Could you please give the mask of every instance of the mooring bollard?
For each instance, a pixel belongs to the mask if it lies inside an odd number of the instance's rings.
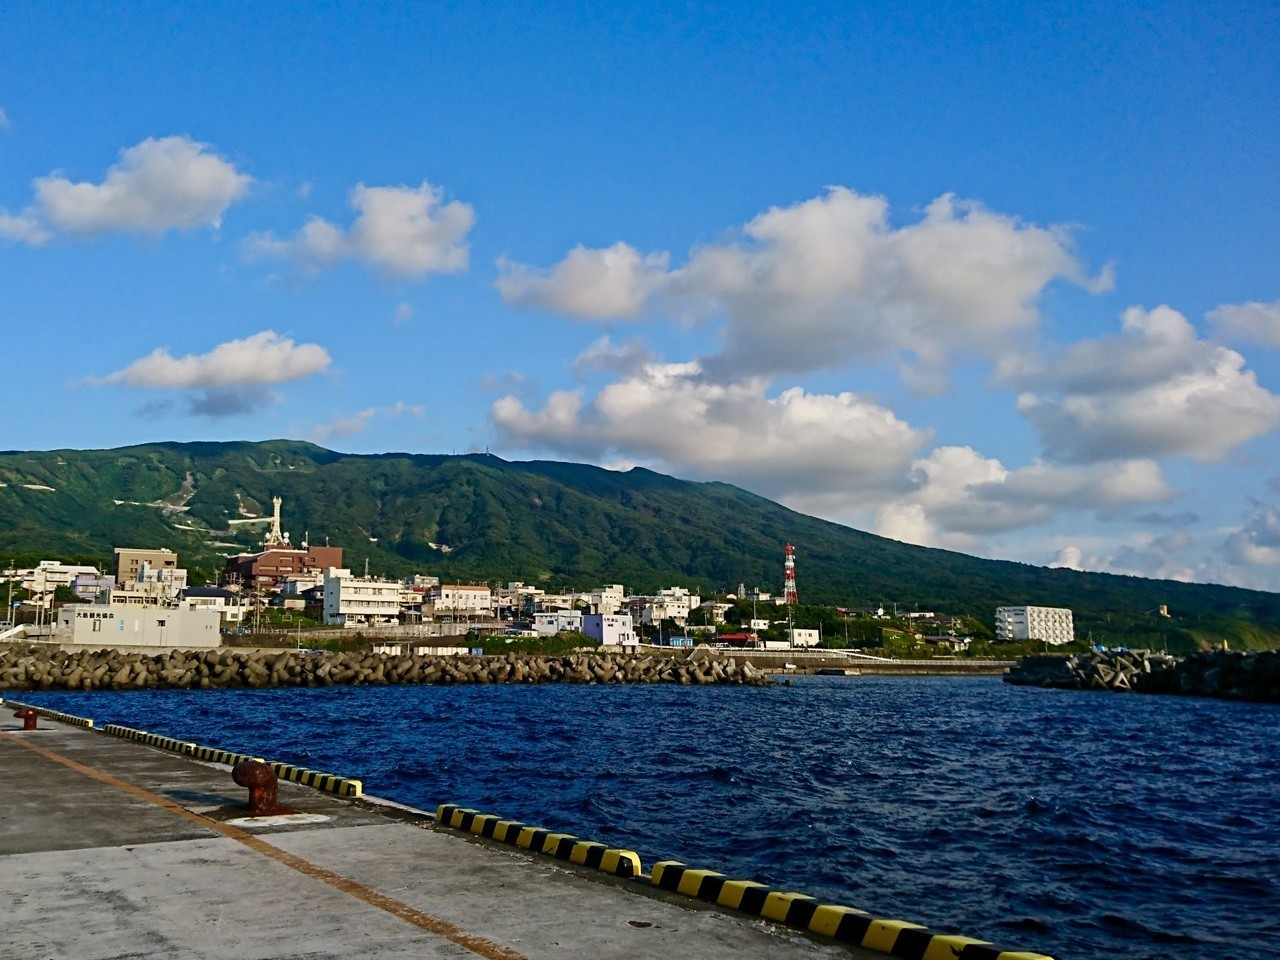
[[[234,765],[232,772],[234,782],[249,789],[248,811],[250,816],[266,816],[295,812],[288,808],[281,807],[278,802],[278,779],[274,771],[267,763],[257,760],[246,760]]]
[[[33,709],[27,708],[15,712],[14,717],[23,719],[23,730],[28,731],[37,730],[37,721],[39,714]]]

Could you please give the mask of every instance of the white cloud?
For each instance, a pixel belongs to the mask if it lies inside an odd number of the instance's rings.
[[[756,379],[728,385],[706,381],[697,363],[651,364],[602,389],[585,405],[580,391],[553,392],[540,410],[531,410],[512,395],[495,402],[490,415],[503,441],[509,446],[548,450],[600,460],[612,458],[644,463],[682,475],[729,480],[769,496],[794,497],[829,494],[837,482],[843,497],[854,498],[867,491],[899,486],[913,454],[928,441],[929,432],[913,428],[885,408],[857,394],[812,394],[796,387],[768,397],[766,380]]]
[[[421,417],[425,414],[425,408],[420,405],[409,404],[398,400],[395,404],[387,407],[371,407],[346,417],[339,416],[329,423],[316,427],[310,433],[310,437],[313,441],[322,442],[338,437],[348,437],[363,432],[375,418],[393,418],[406,414]]]
[[[413,315],[413,308],[411,304],[407,302],[402,302],[396,306],[393,316],[394,323],[401,324],[407,322]]]
[[[642,254],[622,242],[602,251],[577,248],[548,272],[503,262],[499,286],[509,303],[556,310],[588,319],[636,318],[660,295],[683,316],[723,319],[723,351],[703,361],[704,372],[716,378],[803,372],[904,352],[937,369],[951,352],[1003,350],[1009,336],[1037,324],[1037,300],[1048,283],[1062,277],[1095,290],[1109,286],[1109,270],[1090,282],[1072,253],[1064,229],[1036,227],[945,195],[929,205],[922,220],[900,228],[890,226],[886,201],[838,187],[821,196],[790,207],[769,209],[744,225],[742,241],[712,244],[693,251],[684,267],[668,271],[666,253]]]
[[[0,107],[0,130],[7,130],[11,125],[9,118],[3,107]]]
[[[359,213],[347,232],[319,217],[311,219],[292,239],[282,240],[269,233],[250,237],[244,247],[247,257],[288,257],[311,269],[325,269],[347,259],[362,262],[397,278],[420,279],[431,273],[452,273],[467,269],[469,252],[465,239],[476,220],[472,205],[456,200],[444,204],[442,190],[424,181],[420,186],[369,187],[359,183],[352,191],[349,204]]]
[[[35,203],[22,216],[37,220],[48,230],[72,235],[89,235],[117,231],[159,234],[175,229],[187,230],[205,224],[217,227],[226,208],[245,194],[253,180],[210,150],[208,146],[183,135],[149,139],[123,151],[101,183],[75,182],[55,174],[34,181]]]
[[[1041,523],[1065,511],[1092,511],[1105,515],[1135,504],[1167,500],[1172,494],[1155,462],[1140,460],[1083,466],[1064,466],[1038,462],[1010,471],[997,459],[984,457],[970,447],[940,447],[913,464],[910,472],[911,490],[885,503],[877,510],[875,531],[887,537],[927,545],[981,551],[982,537]]]
[[[12,215],[0,208],[0,238],[35,246],[41,245],[52,239],[53,234],[29,213]]]
[[[550,271],[541,271],[503,259],[497,261],[501,274],[496,284],[505,302],[522,306],[539,308],[593,320],[633,318],[639,315],[651,295],[659,290],[667,278],[668,255],[664,253],[644,255],[627,244],[619,242],[606,249],[588,249],[579,245]]]
[[[1280,348],[1280,300],[1271,303],[1251,302],[1234,305],[1223,305],[1208,313],[1208,317],[1221,337],[1242,342],[1254,342],[1270,348]]]
[[[603,336],[594,341],[574,359],[572,366],[575,375],[580,377],[589,372],[598,371],[612,371],[624,374],[630,374],[638,371],[655,360],[653,354],[639,338],[633,338],[621,343],[614,343],[609,336]]]
[[[1050,567],[1186,582],[1232,582],[1234,578],[1218,564],[1208,562],[1193,555],[1199,546],[1184,534],[1156,537],[1140,533],[1132,543],[1101,543],[1088,546],[1073,542],[1062,545]]]
[[[1150,311],[1134,307],[1124,313],[1120,336],[1080,342],[1045,358],[1028,354],[1003,361],[997,379],[1023,391],[1017,407],[1036,427],[1051,459],[1084,461],[1185,456],[1200,460],[1218,459],[1237,446],[1280,426],[1280,397],[1259,386],[1253,372],[1245,369],[1245,359],[1235,351],[1198,339],[1193,327],[1179,312],[1163,306]]]
[[[268,330],[243,339],[229,341],[204,354],[175,357],[163,346],[116,372],[91,382],[98,384],[120,384],[124,386],[169,389],[214,389],[233,386],[261,386],[277,384],[310,376],[327,368],[331,361],[328,351],[316,344],[296,344],[293,340]]]
[[[1269,506],[1259,508],[1241,529],[1229,535],[1224,545],[1224,553],[1232,565],[1269,567],[1280,566],[1280,512]]]

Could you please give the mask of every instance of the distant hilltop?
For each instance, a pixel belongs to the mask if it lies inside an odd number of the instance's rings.
[[[227,555],[254,549],[264,533],[258,520],[273,516],[273,498],[283,497],[287,529],[311,543],[342,545],[348,565],[396,576],[423,570],[453,579],[522,580],[554,587],[618,582],[643,590],[678,581],[709,594],[746,584],[781,593],[783,545],[793,542],[802,600],[856,606],[896,603],[905,609],[939,609],[991,621],[997,607],[1021,603],[1074,609],[1077,636],[1107,643],[1209,647],[1228,639],[1233,649],[1280,647],[1280,593],[1044,568],[909,545],[801,514],[728,484],[688,482],[639,468],[620,473],[588,465],[547,461],[511,462],[489,455],[346,455],[301,441],[260,442],[157,443],[109,450],[0,452],[0,553],[106,559],[117,545],[167,547],[182,553],[189,566],[216,574]]]

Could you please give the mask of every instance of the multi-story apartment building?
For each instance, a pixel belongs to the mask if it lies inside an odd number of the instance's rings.
[[[468,585],[456,584],[442,584],[429,588],[424,597],[424,615],[429,606],[436,617],[491,615],[493,608],[493,599],[491,589],[486,585]]]
[[[402,583],[383,579],[353,576],[350,570],[342,568],[330,568],[325,571],[324,586],[323,615],[325,624],[340,626],[359,626],[394,623],[399,621]]]
[[[1033,606],[1010,606],[997,608],[995,628],[997,640],[1037,640],[1052,645],[1065,644],[1074,641],[1073,615],[1071,609]]]

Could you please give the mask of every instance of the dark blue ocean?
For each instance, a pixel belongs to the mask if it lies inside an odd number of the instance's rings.
[[[1280,955],[1280,707],[1202,699],[1011,688],[996,678],[808,678],[769,688],[670,686],[444,686],[27,695],[26,699],[77,714],[360,778],[367,792],[428,809],[449,801],[637,850],[647,865],[667,857],[805,892],[828,900],[1060,958],[1254,958]]]

